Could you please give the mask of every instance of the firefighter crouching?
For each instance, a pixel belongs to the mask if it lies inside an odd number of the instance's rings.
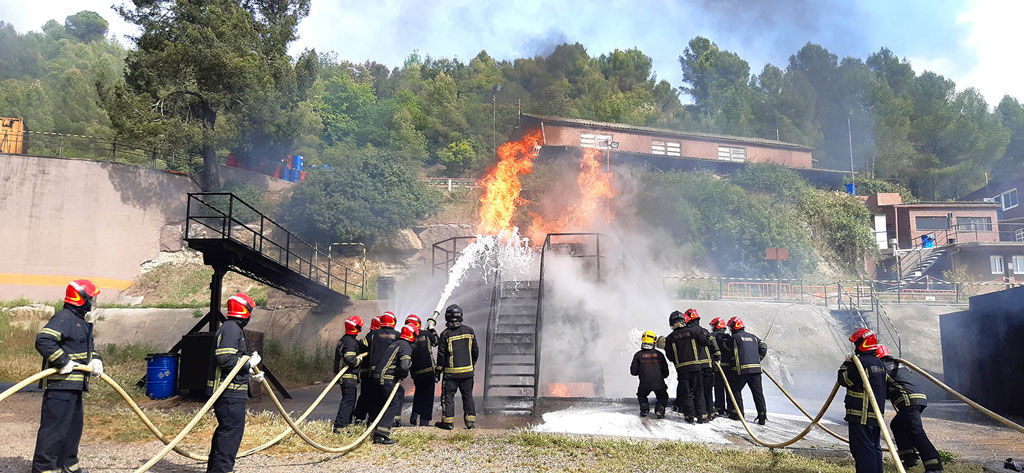
[[[731,338],[726,330],[727,326],[725,319],[717,317],[711,320],[712,334],[721,352],[719,363],[723,371],[728,373],[732,366],[733,355],[731,350],[726,349],[727,346],[731,346]],[[725,381],[718,370],[713,370],[713,395],[714,399],[713,404],[714,408],[712,412],[719,416],[727,416],[733,409],[732,402],[727,395],[726,390]]]
[[[754,401],[757,414],[755,422],[764,426],[766,422],[766,405],[763,393],[761,375],[762,371],[760,362],[767,355],[767,345],[755,335],[746,332],[743,320],[738,317],[733,317],[727,323],[732,333],[729,340],[732,353],[733,364],[729,381],[741,416],[744,412],[742,393],[743,386],[749,387]],[[730,419],[739,420],[735,412],[730,412]]]
[[[396,316],[389,310],[380,316],[380,328],[373,333],[370,345],[371,350],[369,356],[371,360],[370,367],[372,375],[370,382],[375,393],[368,402],[368,421],[375,418],[384,406],[387,393],[382,393],[382,387],[380,383],[378,366],[385,360],[384,355],[392,343],[396,341],[400,334],[395,328],[396,324]],[[393,424],[401,419],[386,418],[381,421]],[[400,409],[404,396],[395,399]]]
[[[463,403],[464,419],[467,430],[475,428],[475,403],[473,397],[474,375],[474,366],[479,356],[479,348],[472,328],[463,324],[463,311],[456,303],[447,307],[445,313],[446,328],[440,336],[438,346],[436,372],[438,379],[443,374],[441,406],[442,406],[442,421],[435,423],[436,427],[448,430],[454,429],[455,397],[456,391],[461,392]]]
[[[888,375],[882,361],[876,357],[877,341],[876,336],[872,331],[862,328],[854,332],[849,339],[854,343],[855,349],[838,371],[839,383],[848,389],[844,401],[846,412],[845,418],[849,426],[849,440],[850,450],[855,462],[856,473],[883,473],[883,456],[880,444],[880,426],[867,398],[862,379],[852,360],[852,356],[857,356],[867,375],[876,403],[883,414]]]
[[[674,331],[666,337],[666,355],[676,368],[678,381],[675,409],[683,411],[685,422],[693,423],[695,419],[700,423],[706,423],[709,419],[706,409],[703,387],[704,369],[711,367],[711,353],[719,351],[714,342],[699,325],[699,316],[695,309],[688,309],[684,314],[674,310],[670,315],[669,322]]]
[[[410,418],[410,425],[428,426],[431,424],[435,385],[435,371],[434,360],[431,349],[438,345],[438,335],[433,329],[423,330],[421,317],[411,313],[406,319],[406,325],[411,325],[421,331],[412,346],[412,371],[411,376],[414,384],[415,390]]]
[[[246,417],[246,405],[250,380],[257,383],[263,381],[264,373],[254,374],[252,368],[260,364],[261,358],[257,352],[248,353],[243,331],[250,319],[255,303],[246,293],[240,292],[228,298],[226,319],[216,332],[216,347],[211,366],[211,376],[208,382],[207,392],[212,395],[223,382],[229,384],[214,404],[214,410],[218,425],[213,435],[207,469],[207,473],[227,473],[233,471],[237,453],[243,435]],[[236,365],[239,359],[246,355],[251,356],[246,365],[232,379],[225,378]]]
[[[631,375],[639,377],[639,384],[637,394],[641,417],[647,417],[650,407],[648,396],[653,391],[656,397],[655,415],[659,419],[664,418],[668,400],[667,386],[664,380],[669,376],[669,370],[665,355],[655,348],[656,334],[649,330],[643,333],[641,339],[641,350],[635,353],[630,368]]]
[[[391,403],[387,405],[381,421],[376,427],[373,437],[373,444],[391,445],[397,442],[389,436],[394,425],[392,421],[400,416],[402,407],[401,399],[405,397],[405,391],[400,382],[408,376],[412,365],[412,344],[416,339],[418,328],[411,325],[404,325],[400,333],[400,337],[393,342],[384,350],[382,359],[377,365],[374,375],[375,379],[379,380],[381,392],[384,397],[381,402],[386,402],[387,398],[397,384],[397,391]]]
[[[927,406],[927,396],[918,391],[907,370],[901,368],[885,345],[879,345],[875,355],[884,363],[889,375],[887,386],[886,397],[897,411],[890,424],[899,456],[905,468],[909,469],[918,464],[919,455],[927,473],[933,473],[944,471],[938,452],[931,442],[923,428],[921,413]]]
[[[376,316],[371,319],[370,330],[359,342],[359,353],[364,355],[358,370],[359,383],[361,387],[353,414],[353,422],[357,424],[365,423],[370,409],[370,405],[374,403],[377,395],[376,386],[372,378],[372,372],[370,368],[371,348],[373,334],[380,329],[380,316]]]
[[[41,387],[45,389],[41,409],[41,417],[32,464],[32,472],[85,472],[79,467],[78,450],[83,428],[83,392],[88,390],[88,380],[85,372],[73,371],[74,367],[86,365],[92,369],[91,376],[99,376],[104,372],[100,356],[94,352],[93,325],[85,321],[85,316],[92,308],[100,291],[90,280],[80,279],[67,284],[63,309],[52,316],[36,336],[35,347],[43,358],[43,369],[58,368],[59,372],[41,381]]]
[[[344,428],[350,425],[356,401],[359,378],[357,371],[360,365],[359,352],[359,342],[356,337],[361,333],[363,322],[359,316],[354,315],[345,320],[345,334],[340,339],[335,351],[334,370],[335,375],[343,368],[349,368],[339,381],[342,395],[338,410],[333,427],[333,432],[338,433],[340,429]]]

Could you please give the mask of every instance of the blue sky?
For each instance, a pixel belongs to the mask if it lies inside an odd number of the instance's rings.
[[[865,57],[883,46],[910,60],[916,71],[930,70],[956,80],[959,89],[977,87],[992,105],[1006,93],[1024,99],[1024,63],[1020,60],[1021,26],[1024,22],[1024,2],[1013,0],[976,1],[972,0],[841,1],[793,0],[774,1],[708,0],[675,1],[663,0],[594,0],[587,2],[530,0],[491,2],[476,0],[405,1],[401,0],[313,0],[311,15],[299,25],[300,39],[293,46],[293,53],[306,48],[336,52],[339,58],[357,61],[371,59],[394,66],[414,51],[437,57],[455,57],[468,60],[484,49],[499,60],[546,53],[561,41],[582,42],[593,56],[616,49],[638,47],[654,59],[657,76],[680,86],[681,74],[677,60],[690,38],[700,34],[747,59],[756,74],[768,62],[784,67],[789,56],[810,40],[841,56]],[[0,1],[0,20],[13,23],[18,30],[37,29],[50,18],[61,19],[82,9],[94,9],[111,22],[111,31],[120,39],[132,32],[131,26],[123,23],[109,7],[122,0],[60,0],[49,2]]]

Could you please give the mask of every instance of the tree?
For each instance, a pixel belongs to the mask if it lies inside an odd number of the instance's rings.
[[[90,42],[103,39],[108,31],[108,22],[101,16],[94,11],[83,10],[73,15],[66,17],[64,27],[67,32],[82,42]]]
[[[461,140],[452,143],[438,152],[438,159],[441,164],[445,166],[445,174],[450,177],[458,176],[475,165],[477,160],[477,154],[469,140]]]
[[[203,187],[210,191],[219,187],[217,147],[231,145],[231,137],[216,136],[219,113],[245,110],[295,75],[286,48],[296,37],[296,24],[309,13],[309,0],[253,0],[242,2],[227,0],[150,0],[135,2],[134,7],[122,6],[117,9],[123,18],[141,29],[141,33],[131,39],[137,48],[126,59],[125,82],[128,92],[144,98],[172,128],[184,123],[200,123],[200,135],[193,138],[203,155]]]
[[[440,203],[439,195],[417,180],[415,174],[399,159],[380,154],[375,156],[335,158],[338,164],[330,169],[313,171],[306,180],[295,187],[291,196],[282,206],[284,224],[306,238],[326,245],[332,242],[360,242],[371,245],[383,234],[407,227],[436,212]]]

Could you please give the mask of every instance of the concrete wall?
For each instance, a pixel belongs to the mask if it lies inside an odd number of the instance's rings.
[[[79,160],[11,155],[0,155],[0,238],[0,298],[7,299],[24,296],[39,300],[58,300],[63,298],[63,288],[69,280],[80,277],[91,278],[99,284],[103,298],[111,298],[130,285],[138,275],[140,263],[155,258],[160,250],[161,232],[166,225],[181,225],[184,221],[186,193],[199,191],[189,177],[119,164]]]

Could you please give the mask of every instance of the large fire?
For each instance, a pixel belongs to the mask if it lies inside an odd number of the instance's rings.
[[[519,205],[529,202],[520,197],[522,187],[519,176],[532,173],[533,163],[538,154],[542,139],[541,130],[533,130],[525,135],[521,140],[504,143],[497,151],[499,161],[481,181],[486,190],[481,198],[480,221],[476,231],[481,234],[495,234],[511,228],[511,221]]]
[[[480,220],[477,231],[482,234],[492,234],[511,229],[513,219],[518,208],[530,202],[520,196],[522,189],[521,176],[532,173],[534,161],[537,157],[542,141],[541,130],[533,130],[519,140],[505,143],[497,150],[499,161],[481,181],[486,191],[481,199]],[[592,148],[583,148],[577,178],[578,196],[575,201],[566,203],[559,214],[548,217],[531,211],[532,223],[526,233],[534,242],[540,242],[546,234],[553,233],[590,230],[596,224],[609,222],[613,216],[609,203],[616,194],[613,184],[614,175],[603,165],[604,151]]]

